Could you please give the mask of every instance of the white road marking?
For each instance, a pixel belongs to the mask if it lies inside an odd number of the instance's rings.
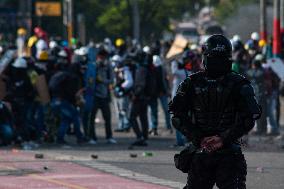
[[[89,167],[90,167],[106,172],[111,173],[118,176],[136,180],[138,181],[142,181],[148,183],[157,184],[168,187],[181,189],[186,185],[183,183],[162,179],[155,177],[135,172],[115,166],[109,164],[98,162],[93,162],[87,161],[89,162],[83,161],[75,162]]]

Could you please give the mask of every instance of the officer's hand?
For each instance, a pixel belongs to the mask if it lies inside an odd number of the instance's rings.
[[[213,152],[221,148],[222,148],[223,144],[223,142],[221,138],[222,137],[216,136],[213,136],[209,137],[205,137],[201,142],[201,148],[202,148],[208,152]]]

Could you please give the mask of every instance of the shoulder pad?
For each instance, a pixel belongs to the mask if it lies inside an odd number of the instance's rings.
[[[188,89],[191,84],[192,80],[190,77],[187,77],[186,79],[179,84],[178,91],[181,90],[183,91]]]
[[[250,85],[250,81],[243,76],[237,73],[233,72],[232,72],[226,76],[223,80],[223,82],[227,83],[228,85],[233,87],[239,90],[243,85]]]
[[[247,81],[245,82],[250,83],[249,80],[242,75],[235,72],[230,72],[232,73],[228,74],[228,77],[233,81],[236,83],[242,82],[243,81]]]
[[[244,84],[246,85],[242,85],[240,89],[240,94],[243,96],[255,96],[254,90],[252,86],[249,84]]]
[[[187,78],[190,78],[192,80],[196,80],[203,77],[205,73],[206,72],[200,71],[195,73],[194,73],[188,76],[190,77]]]

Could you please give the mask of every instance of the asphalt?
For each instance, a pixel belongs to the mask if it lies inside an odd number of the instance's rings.
[[[103,136],[104,130],[101,124],[98,129],[101,134],[99,138],[99,143],[96,145],[79,146],[73,145],[66,147],[59,148],[55,146],[53,147],[48,146],[48,147],[43,146],[39,151],[44,154],[68,161],[75,161],[79,162],[90,161],[94,161],[105,164],[132,171],[133,172],[148,175],[153,177],[185,184],[187,175],[180,172],[174,167],[173,158],[174,154],[179,152],[183,148],[175,148],[171,146],[175,143],[174,136],[170,134],[162,128],[159,136],[153,136],[150,138],[148,147],[139,147],[129,150],[129,145],[134,139],[134,135],[131,133],[114,133],[119,144],[111,145],[106,143]],[[248,167],[247,184],[249,189],[284,189],[284,150],[279,147],[279,137],[263,137],[249,136],[249,146],[244,147],[244,153],[247,160]],[[145,156],[145,152],[149,152],[153,155],[149,157]],[[94,156],[98,158],[93,159]]]
[[[97,123],[98,144],[94,145],[77,145],[73,136],[68,136],[66,140],[70,141],[70,145],[60,146],[48,144],[42,145],[38,148],[30,151],[25,151],[12,147],[0,148],[0,189],[32,189],[43,188],[48,189],[71,188],[80,189],[135,188],[139,189],[146,188],[181,188],[185,184],[187,175],[180,172],[174,167],[173,158],[174,154],[183,149],[171,146],[175,143],[175,136],[166,131],[162,126],[164,123],[161,117],[159,132],[159,136],[151,136],[147,147],[137,147],[129,150],[129,146],[135,139],[133,132],[125,133],[113,133],[119,144],[107,144],[104,134],[103,122]],[[284,189],[284,150],[279,147],[280,141],[280,137],[263,137],[249,136],[249,145],[243,149],[248,165],[247,188],[252,189]],[[43,155],[42,159],[35,158],[35,154]],[[145,156],[145,152],[152,155],[150,156]],[[115,118],[113,125],[115,128]],[[103,178],[98,180],[98,177]]]

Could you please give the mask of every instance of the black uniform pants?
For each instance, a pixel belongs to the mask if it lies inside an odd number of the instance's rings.
[[[245,185],[246,179],[247,169],[246,162],[244,157],[242,153],[236,154],[224,154],[218,153],[210,154],[206,154],[195,154],[192,161],[191,170],[189,171],[187,184],[184,189],[211,189],[214,187],[215,183],[219,189],[246,189],[246,183]]]
[[[144,139],[148,139],[148,124],[147,107],[147,103],[146,99],[137,99],[133,101],[132,100],[130,107],[130,115],[129,117],[130,125],[133,129],[138,139],[140,139],[143,137]],[[137,119],[139,117],[141,125],[141,129],[139,126]]]

